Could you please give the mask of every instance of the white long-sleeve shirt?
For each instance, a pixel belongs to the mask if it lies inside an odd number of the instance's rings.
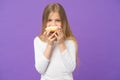
[[[35,36],[34,43],[35,61],[35,67],[37,71],[41,74],[41,80],[73,80],[73,76],[72,73],[74,70],[76,66],[76,48],[73,40],[66,40],[65,42],[65,46],[66,44],[67,49],[65,50],[61,53],[60,54],[60,50],[57,43],[55,43],[51,58],[50,59],[50,60],[45,57],[44,54],[45,49],[47,45],[47,42],[42,41],[38,36],[36,38]]]

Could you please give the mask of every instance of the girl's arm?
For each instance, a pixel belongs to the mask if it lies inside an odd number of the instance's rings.
[[[78,46],[77,45],[73,40],[69,40],[67,43],[67,41],[65,42],[61,42],[63,43],[59,44],[59,48],[60,50],[61,56],[63,63],[66,68],[66,69],[69,73],[73,72],[76,66],[76,58],[77,50]]]
[[[34,39],[34,45],[35,59],[35,67],[37,71],[41,74],[44,74],[46,71],[49,63],[52,50],[52,46],[48,44],[45,49],[44,51],[42,46],[44,46],[41,40],[37,37]]]

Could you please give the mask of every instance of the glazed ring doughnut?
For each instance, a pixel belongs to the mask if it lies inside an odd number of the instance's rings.
[[[45,29],[46,31],[55,32],[57,30],[57,26],[50,26]]]

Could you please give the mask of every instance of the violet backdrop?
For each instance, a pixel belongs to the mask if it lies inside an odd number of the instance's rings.
[[[74,73],[74,80],[120,80],[120,0],[76,0],[72,1],[68,0],[0,0],[0,80],[40,80],[40,76],[36,70],[35,71],[34,62],[34,54],[33,41],[34,37],[38,35],[41,30],[41,19],[43,11],[43,10],[48,3],[56,2],[60,3],[64,7],[73,33],[76,37],[78,41],[79,49],[80,64],[80,68],[77,68]]]

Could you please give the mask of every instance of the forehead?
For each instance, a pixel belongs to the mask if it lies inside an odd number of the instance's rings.
[[[58,12],[51,12],[48,17],[49,18],[60,18],[60,16]]]

